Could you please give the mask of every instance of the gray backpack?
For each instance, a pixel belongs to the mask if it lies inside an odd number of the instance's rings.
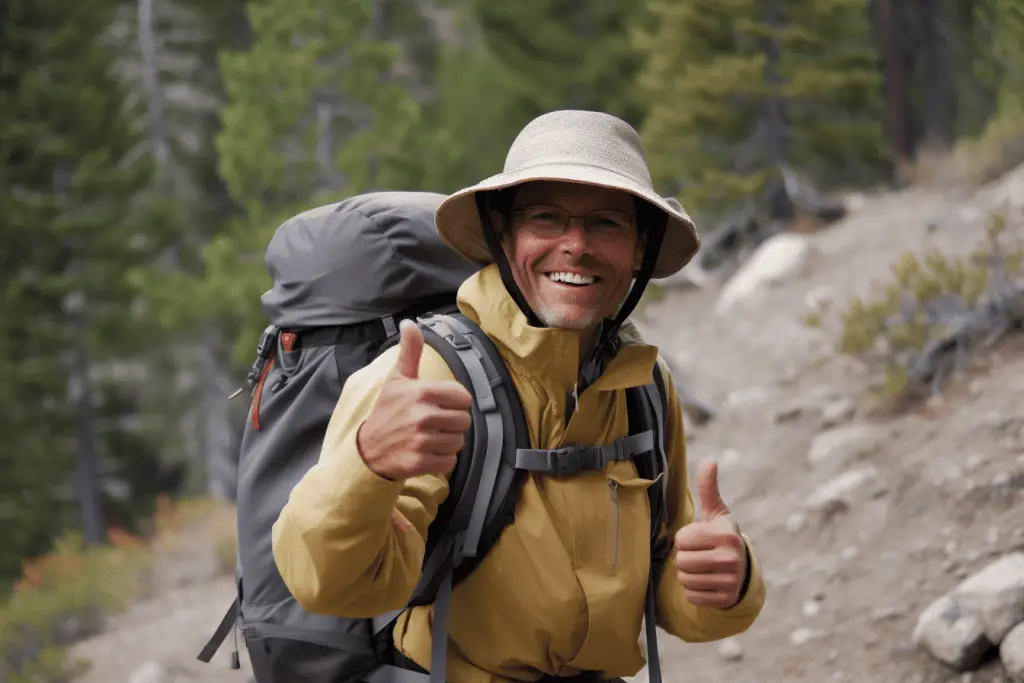
[[[247,383],[253,401],[241,443],[237,500],[238,548],[237,597],[198,658],[208,663],[234,627],[243,634],[256,683],[444,683],[451,588],[478,565],[513,518],[519,489],[529,471],[561,476],[604,468],[610,461],[633,458],[642,476],[654,479],[665,470],[663,431],[665,403],[660,371],[654,373],[655,383],[628,392],[630,435],[606,446],[570,446],[551,451],[532,449],[522,407],[504,362],[491,340],[454,305],[457,289],[477,268],[453,252],[436,234],[433,215],[443,196],[430,193],[385,192],[360,195],[297,215],[279,227],[267,248],[267,263],[274,283],[261,299],[271,324],[263,333]],[[412,671],[396,663],[391,630],[401,610],[369,619],[339,618],[305,612],[290,594],[276,568],[271,549],[271,529],[295,484],[318,460],[327,425],[347,378],[399,341],[398,322],[404,318],[417,318],[427,343],[440,354],[459,381],[473,393],[472,425],[450,481],[449,494],[430,526],[421,578],[408,606],[434,603],[432,665],[430,675]],[[654,580],[669,549],[654,533],[665,519],[664,477],[661,485],[650,487],[652,518],[652,571],[645,610],[651,682],[660,683],[654,613]],[[240,668],[237,649],[231,667]]]

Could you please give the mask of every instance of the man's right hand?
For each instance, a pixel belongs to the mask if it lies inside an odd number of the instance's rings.
[[[419,327],[412,320],[404,320],[400,326],[401,336],[397,361],[371,413],[361,425],[357,434],[357,445],[361,456],[369,469],[379,476],[393,480],[400,480],[424,474],[447,474],[453,470],[465,440],[464,434],[471,425],[471,394],[457,381],[433,382],[419,379],[420,360],[425,342]]]

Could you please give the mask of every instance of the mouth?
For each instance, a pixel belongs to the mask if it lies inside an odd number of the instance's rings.
[[[599,283],[602,279],[596,276],[565,271],[554,271],[544,273],[545,277],[553,283],[563,286],[577,289],[587,287]]]

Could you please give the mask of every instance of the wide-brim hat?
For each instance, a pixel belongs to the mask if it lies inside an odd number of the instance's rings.
[[[492,262],[493,258],[485,240],[475,194],[482,191],[500,190],[531,181],[542,180],[572,182],[626,191],[648,202],[665,213],[668,221],[652,278],[664,278],[679,272],[699,250],[700,240],[693,221],[677,200],[660,196],[654,189],[640,137],[628,123],[608,114],[591,111],[561,110],[542,115],[530,122],[515,139],[507,155],[503,172],[452,194],[443,201],[436,212],[436,226],[441,237],[465,258],[482,265]]]

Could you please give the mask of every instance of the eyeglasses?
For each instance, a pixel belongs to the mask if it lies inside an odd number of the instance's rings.
[[[545,205],[532,205],[519,209],[514,209],[513,214],[519,217],[522,227],[539,236],[548,237],[557,237],[563,235],[573,218],[581,218],[586,232],[593,237],[604,238],[624,237],[630,234],[634,225],[634,219],[626,213],[614,210],[594,210],[582,216],[574,216],[568,211],[560,207]]]

